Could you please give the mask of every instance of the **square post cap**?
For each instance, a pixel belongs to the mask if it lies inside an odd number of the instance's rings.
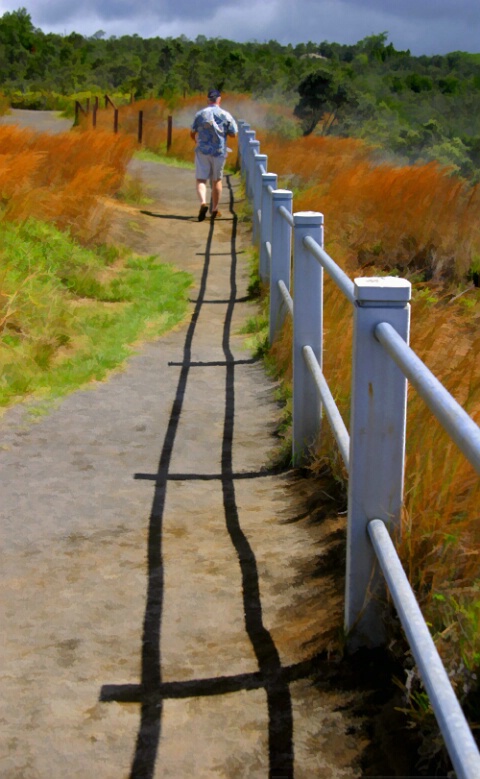
[[[303,227],[323,225],[324,217],[322,213],[313,211],[305,211],[303,212],[295,212],[293,215],[295,226],[305,226]]]
[[[354,296],[359,305],[381,306],[384,305],[403,305],[410,301],[411,297],[411,284],[408,280],[396,277],[365,277],[354,279]]]

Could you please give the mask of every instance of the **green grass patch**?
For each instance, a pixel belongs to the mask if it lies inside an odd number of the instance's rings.
[[[159,261],[155,256],[134,256],[113,247],[103,247],[93,250],[82,247],[69,236],[42,222],[30,220],[19,226],[0,221],[0,406],[7,406],[28,396],[57,397],[76,389],[92,379],[101,380],[129,356],[136,341],[157,337],[183,319],[187,309],[187,291],[192,282],[191,276]]]
[[[116,196],[118,200],[129,205],[142,206],[153,204],[153,199],[145,194],[144,186],[141,177],[129,174],[126,174],[122,185]]]
[[[185,161],[165,153],[158,153],[145,148],[134,152],[134,158],[144,161],[155,162],[175,167],[194,170],[196,165],[192,162]]]

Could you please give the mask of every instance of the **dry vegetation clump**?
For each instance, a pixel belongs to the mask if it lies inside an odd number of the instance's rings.
[[[107,224],[106,212],[100,198],[114,195],[124,178],[125,170],[134,149],[134,144],[128,136],[118,136],[102,131],[83,133],[64,133],[56,135],[37,133],[11,126],[0,127],[0,188],[3,218],[19,221],[32,217],[51,222],[61,229],[69,229],[75,237],[85,243],[101,239]]]
[[[269,170],[277,172],[285,185],[292,179],[301,185],[302,191],[307,187],[314,185],[319,187],[319,191],[323,190],[334,182],[338,174],[347,168],[351,170],[354,165],[371,159],[372,151],[363,141],[351,138],[335,138],[315,136],[312,135],[291,140],[259,132],[256,136],[267,150]]]

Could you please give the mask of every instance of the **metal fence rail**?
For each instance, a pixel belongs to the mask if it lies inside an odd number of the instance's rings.
[[[465,411],[411,349],[399,338],[397,333],[386,323],[381,323],[376,327],[375,335],[388,353],[400,367],[406,376],[449,435],[476,470],[480,473],[480,429]]]
[[[457,774],[458,779],[472,779],[479,776],[479,756],[477,747],[454,692],[399,559],[387,529],[382,521],[374,519],[368,525],[369,534],[402,624],[429,697],[448,751]]]
[[[313,352],[310,346],[306,345],[303,349],[304,358],[315,382],[322,404],[331,427],[340,452],[347,471],[349,471],[349,456],[350,436],[323,373],[320,368]]]
[[[480,473],[480,429],[409,347],[411,285],[408,281],[394,277],[350,279],[323,249],[323,215],[316,212],[293,213],[293,193],[277,187],[277,174],[267,173],[267,155],[260,154],[260,144],[247,123],[239,122],[239,152],[247,195],[253,202],[253,238],[260,248],[260,278],[270,285],[269,338],[273,343],[287,313],[293,317],[293,425],[292,456],[295,463],[301,463],[321,433],[323,414],[329,421],[349,476],[348,489],[347,558],[345,601],[345,626],[352,647],[378,645],[385,640],[380,596],[386,580],[421,674],[453,764],[459,779],[480,779],[480,757],[479,752],[409,584],[389,533],[399,533],[403,499],[407,396],[407,377],[465,456]],[[323,274],[325,270],[353,307],[354,321],[350,432],[342,418],[322,370],[323,326]],[[293,282],[294,300],[289,293]]]

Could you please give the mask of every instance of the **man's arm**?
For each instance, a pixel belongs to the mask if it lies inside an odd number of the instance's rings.
[[[198,114],[196,114],[190,128],[190,136],[193,141],[196,142],[196,137],[198,130]]]
[[[230,136],[234,136],[237,134],[238,130],[237,125],[235,121],[231,115],[230,114],[228,128],[226,133]]]

